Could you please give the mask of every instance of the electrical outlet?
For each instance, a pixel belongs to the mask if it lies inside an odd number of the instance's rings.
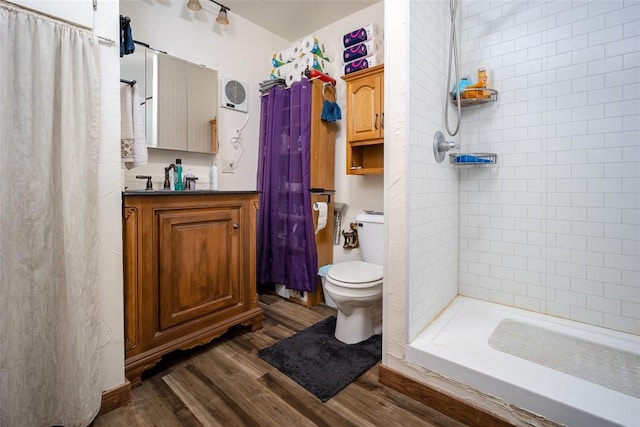
[[[233,161],[230,161],[226,159],[222,159],[221,162],[221,172],[224,173],[234,173],[233,165]]]

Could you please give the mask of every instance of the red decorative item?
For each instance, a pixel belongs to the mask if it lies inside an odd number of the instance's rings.
[[[325,82],[329,82],[334,86],[336,86],[336,80],[325,74],[315,69],[311,69],[307,68],[305,71],[305,76],[310,79],[315,78],[317,78]]]

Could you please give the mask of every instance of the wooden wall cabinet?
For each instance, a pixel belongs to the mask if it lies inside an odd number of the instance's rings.
[[[142,372],[155,365],[163,355],[177,349],[186,349],[206,343],[226,332],[230,327],[241,324],[248,326],[254,331],[262,327],[263,313],[259,306],[256,288],[256,248],[255,229],[258,198],[255,192],[172,194],[171,195],[125,193],[123,200],[125,349],[125,374],[133,385],[140,385]]]
[[[384,163],[384,65],[379,65],[374,67],[343,76],[346,83],[346,109],[347,131],[346,145],[347,153],[346,173],[359,175],[372,174],[382,174]]]

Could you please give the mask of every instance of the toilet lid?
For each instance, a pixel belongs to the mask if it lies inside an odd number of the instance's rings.
[[[369,284],[372,282],[377,282],[382,280],[383,276],[383,268],[381,265],[359,261],[349,261],[347,262],[339,263],[332,266],[327,273],[327,277],[340,282],[352,284]]]

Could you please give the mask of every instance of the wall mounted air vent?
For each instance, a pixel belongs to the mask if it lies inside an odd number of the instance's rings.
[[[247,112],[248,110],[248,86],[246,83],[226,77],[222,77],[222,94],[221,98],[222,102],[222,107],[238,111]]]

